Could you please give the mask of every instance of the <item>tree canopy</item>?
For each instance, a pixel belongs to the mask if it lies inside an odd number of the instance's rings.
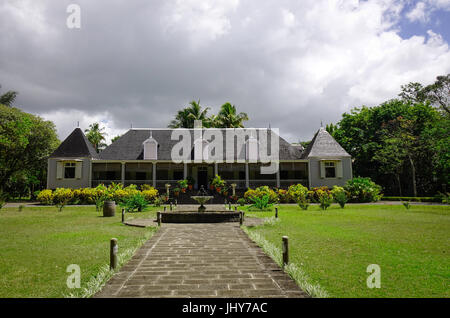
[[[228,102],[222,105],[217,115],[208,116],[208,112],[211,107],[201,108],[199,99],[199,102],[193,101],[190,102],[189,106],[178,111],[174,120],[172,120],[168,126],[170,128],[194,128],[194,120],[201,120],[204,127],[213,128],[240,128],[244,127],[244,121],[250,120],[245,112],[237,113],[236,106]]]
[[[100,127],[99,123],[94,123],[90,125],[89,124],[89,129],[85,129],[86,136],[87,138],[92,144],[97,152],[98,152],[105,147],[106,147],[106,143],[104,143],[106,134],[105,129],[104,127]]]
[[[22,111],[16,108],[0,104],[0,186],[2,191],[12,194],[21,194],[33,189],[37,185],[45,183],[46,177],[47,157],[56,149],[59,144],[54,124],[39,117]]]

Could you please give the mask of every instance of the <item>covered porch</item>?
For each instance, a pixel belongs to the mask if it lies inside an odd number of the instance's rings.
[[[308,187],[308,162],[304,161],[280,162],[278,173],[270,174],[261,174],[260,169],[262,163],[184,163],[176,164],[172,162],[138,161],[114,161],[94,160],[91,166],[91,186],[95,187],[100,184],[108,185],[112,183],[121,183],[127,186],[131,184],[139,185],[148,184],[160,190],[165,189],[165,184],[170,184],[172,188],[176,187],[179,180],[188,179],[192,179],[194,189],[198,189],[203,185],[206,190],[217,173],[228,184],[236,183],[238,191],[267,185],[272,188],[288,188],[290,185],[300,183]]]

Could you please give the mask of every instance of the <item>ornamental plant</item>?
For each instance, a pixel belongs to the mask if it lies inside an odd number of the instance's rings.
[[[267,195],[269,198],[269,202],[270,204],[277,203],[278,201],[278,196],[276,192],[268,187],[269,186],[262,186],[255,189],[254,190],[249,188],[246,192],[245,191],[244,197],[248,203],[252,203],[254,198],[258,197],[260,200],[263,196]]]
[[[336,202],[341,206],[339,207],[344,208],[346,203],[348,200],[348,198],[346,192],[343,187],[335,186],[334,186],[331,191],[333,197],[335,202]]]
[[[300,198],[305,198],[306,200],[308,193],[308,189],[304,186],[301,184],[297,184],[295,185],[291,185],[288,189],[287,194],[290,200],[295,201],[293,202],[298,202]]]
[[[53,201],[58,208],[59,212],[61,212],[66,205],[71,201],[73,197],[73,193],[71,189],[67,188],[58,188],[54,191],[53,196]]]
[[[382,195],[381,194],[381,187],[375,183],[369,178],[358,177],[347,181],[347,182],[344,188],[349,194],[349,197],[352,202],[375,202],[381,199]]]
[[[331,191],[327,186],[324,186],[320,187],[315,187],[311,188],[308,194],[309,199],[313,202],[320,203],[320,197],[324,192],[328,194],[329,195],[331,195]]]
[[[316,193],[317,194],[319,203],[319,207],[323,210],[325,210],[329,207],[330,207],[333,200],[332,194],[329,192],[322,190],[319,189]]]
[[[222,188],[225,186],[226,182],[226,181],[222,179],[219,175],[216,174],[214,178],[211,183],[211,185],[215,187],[217,192],[220,193]]]
[[[148,206],[149,202],[145,199],[144,195],[140,193],[137,193],[132,196],[125,199],[120,203],[120,206],[126,210],[126,212],[131,212],[136,211],[140,212],[144,210]]]
[[[154,202],[155,200],[158,196],[158,190],[154,189],[156,188],[151,187],[150,189],[142,191],[142,194],[147,201],[150,202]]]
[[[53,194],[52,190],[47,189],[39,192],[39,193],[37,196],[37,200],[42,204],[47,205],[51,205],[53,202]]]
[[[253,197],[252,199],[253,203],[254,204],[250,205],[249,209],[254,208],[261,210],[265,210],[271,208],[272,204],[269,203],[269,196],[266,194],[261,197]]]
[[[188,182],[185,178],[184,180],[181,180],[177,181],[177,182],[179,186],[179,187],[183,193],[187,191],[186,190],[188,187]]]
[[[243,198],[239,198],[237,201],[237,203],[241,206],[245,206],[246,202],[247,201]]]

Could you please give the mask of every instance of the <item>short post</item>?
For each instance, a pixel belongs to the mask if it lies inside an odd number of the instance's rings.
[[[278,218],[278,207],[275,207],[275,218]]]
[[[117,259],[118,249],[117,240],[116,238],[112,238],[110,241],[110,270],[115,270],[117,267],[117,263],[118,263]]]
[[[175,207],[177,207],[177,199],[175,199]]]
[[[164,212],[166,212],[166,206],[164,206]]]
[[[157,212],[157,218],[158,226],[161,226],[161,212]]]
[[[288,236],[283,236],[282,239],[282,244],[283,262],[283,267],[289,264],[289,251]]]
[[[229,203],[229,210],[231,211],[232,210],[231,203],[230,201]]]
[[[243,212],[240,212],[239,215],[239,219],[240,225],[243,225]]]
[[[173,202],[170,202],[170,210],[171,212],[173,208],[172,203]]]
[[[237,211],[237,206],[236,207],[235,205],[234,210]]]
[[[125,221],[125,209],[122,209],[122,223],[126,222]]]

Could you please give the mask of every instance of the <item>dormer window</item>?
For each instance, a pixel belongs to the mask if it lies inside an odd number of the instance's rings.
[[[143,159],[146,160],[157,160],[157,154],[158,144],[156,140],[152,137],[152,132],[150,132],[150,137],[146,140],[143,143]]]

